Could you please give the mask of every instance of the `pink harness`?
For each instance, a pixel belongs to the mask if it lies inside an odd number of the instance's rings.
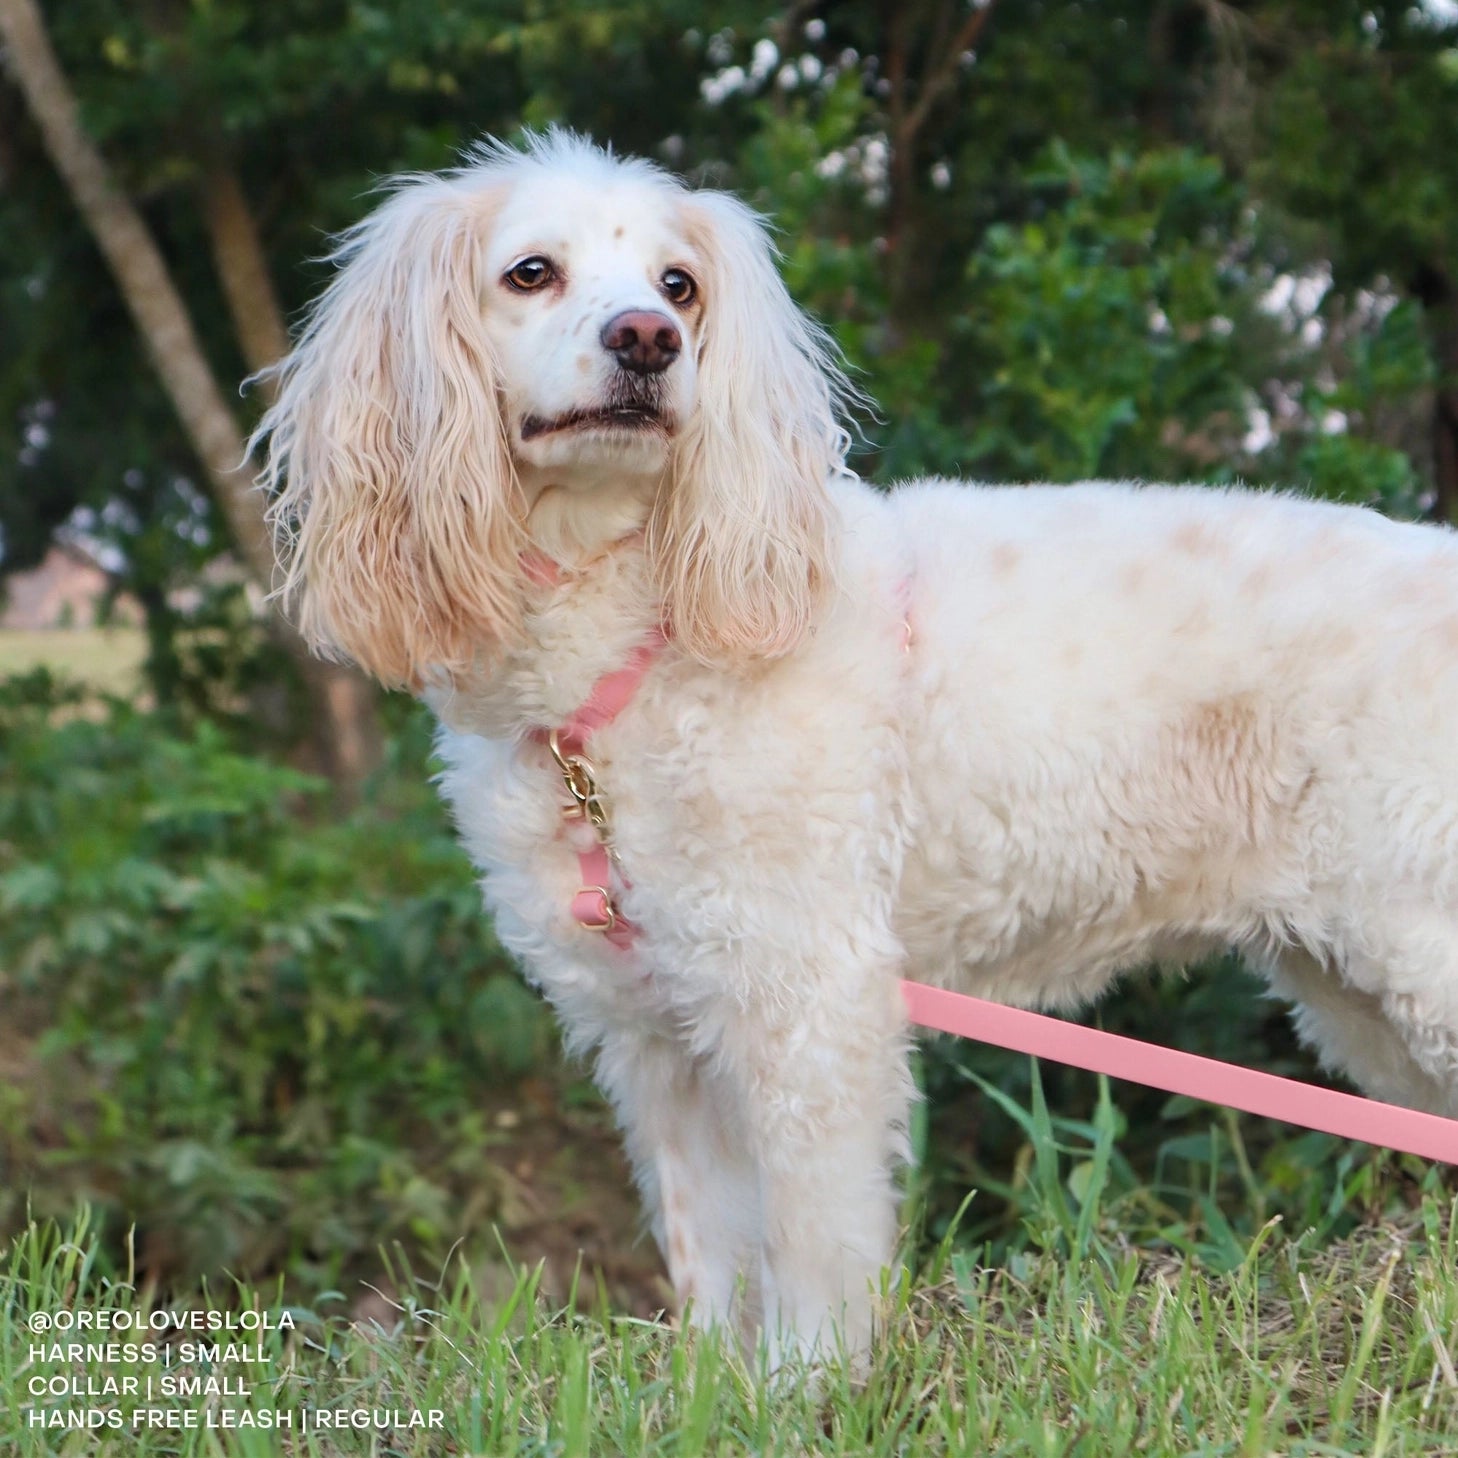
[[[1103,1032],[1054,1018],[907,980],[901,984],[910,1022],[932,1029],[1357,1140],[1458,1165],[1458,1121],[1343,1093]],[[669,639],[661,629],[633,651],[624,667],[599,678],[585,703],[558,729],[533,731],[532,739],[548,747],[569,794],[563,817],[590,823],[598,838],[592,848],[577,851],[582,885],[570,903],[573,919],[623,951],[632,950],[639,929],[620,914],[611,887],[615,862],[607,804],[585,750],[590,735],[614,721],[630,702]],[[913,646],[909,577],[897,585],[903,653]],[[522,561],[533,581],[556,583],[556,565],[536,556]]]
[[[615,860],[608,803],[598,783],[596,768],[584,753],[591,734],[613,722],[631,702],[648,671],[665,647],[668,638],[661,628],[631,652],[625,666],[600,678],[582,706],[558,729],[533,731],[533,741],[546,745],[561,775],[569,799],[562,812],[566,821],[586,820],[597,837],[594,845],[577,851],[581,884],[571,901],[572,916],[583,928],[601,933],[607,941],[625,951],[632,946],[639,929],[621,915],[611,888]]]
[[[568,799],[562,811],[565,822],[585,821],[592,829],[596,843],[577,850],[581,885],[569,905],[574,920],[584,929],[600,933],[606,941],[622,950],[629,950],[638,936],[638,928],[621,915],[611,887],[617,855],[612,841],[608,802],[598,783],[596,768],[586,754],[587,741],[594,732],[612,723],[634,698],[645,676],[667,643],[667,630],[660,626],[630,653],[624,666],[603,676],[594,685],[587,699],[565,723],[554,729],[533,729],[530,738],[548,749],[563,780]],[[523,552],[519,561],[527,578],[539,586],[555,587],[563,580],[559,565],[540,551]]]

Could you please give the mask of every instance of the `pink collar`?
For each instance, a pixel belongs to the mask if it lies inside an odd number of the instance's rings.
[[[519,555],[519,563],[525,576],[535,585],[543,587],[554,587],[560,584],[563,576],[560,564],[537,549],[523,550]]]
[[[535,546],[520,551],[518,560],[524,574],[533,584],[542,587],[555,587],[561,584],[568,575],[560,563]],[[639,527],[603,546],[572,570],[581,572],[588,569],[620,549],[635,544],[642,544],[647,530]]]

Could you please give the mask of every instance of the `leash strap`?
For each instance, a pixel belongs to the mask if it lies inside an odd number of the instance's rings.
[[[1442,1162],[1458,1164],[1458,1121],[1332,1090],[1171,1049],[911,981],[901,983],[911,1022],[920,1026],[1278,1120]]]

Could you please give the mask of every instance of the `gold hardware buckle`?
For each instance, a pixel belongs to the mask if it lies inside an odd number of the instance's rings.
[[[598,787],[596,767],[585,756],[568,754],[561,747],[558,731],[554,730],[548,735],[548,746],[560,772],[571,801],[563,808],[563,817],[570,820],[586,818],[593,827],[601,844],[608,844],[610,826],[607,800]]]
[[[593,885],[580,887],[577,894],[590,893],[598,895],[602,902],[604,919],[600,921],[583,921],[578,923],[585,929],[606,933],[615,929],[618,924],[618,918],[613,900],[608,890],[602,886]]]
[[[586,818],[613,866],[618,864],[617,852],[611,841],[610,820],[607,800],[598,788],[596,767],[586,757],[564,751],[558,731],[554,730],[548,734],[548,747],[559,770],[570,801],[562,809],[563,818],[570,820]],[[600,898],[602,909],[601,919],[578,922],[584,929],[605,933],[613,932],[621,923],[611,892],[602,885],[586,885],[579,888],[577,895],[590,894]]]
[[[562,775],[569,792],[576,801],[583,804],[596,789],[595,768],[583,755],[567,755],[560,746],[559,731],[553,730],[548,737],[548,747]]]

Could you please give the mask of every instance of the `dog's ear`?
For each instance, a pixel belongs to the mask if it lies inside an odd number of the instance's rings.
[[[517,581],[521,531],[515,479],[497,401],[496,373],[483,327],[483,253],[496,202],[495,193],[452,178],[413,178],[340,240],[333,257],[340,269],[313,309],[293,352],[271,371],[279,389],[251,444],[267,443],[260,483],[274,493],[271,514],[282,573],[280,589],[306,640],[323,655],[351,658],[388,685],[418,688],[428,677],[458,672],[491,651],[518,623]]]
[[[649,545],[677,642],[704,660],[787,653],[809,629],[831,573],[828,480],[842,465],[848,439],[837,418],[837,404],[848,390],[827,337],[796,308],[776,269],[773,251],[757,215],[729,195],[700,191],[682,199],[688,232],[706,267],[700,290],[705,310],[698,347],[698,404],[681,429],[672,472],[650,522]]]

